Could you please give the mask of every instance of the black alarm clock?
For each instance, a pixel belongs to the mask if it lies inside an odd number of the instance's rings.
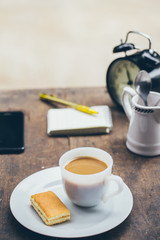
[[[106,82],[108,90],[109,93],[114,102],[120,106],[122,106],[121,99],[122,94],[124,87],[129,86],[133,88],[135,88],[135,79],[140,70],[144,70],[148,72],[151,78],[152,82],[152,91],[155,91],[160,92],[160,56],[158,53],[151,49],[151,40],[149,36],[143,33],[135,31],[129,31],[126,36],[126,38],[124,42],[122,41],[120,45],[116,46],[113,50],[113,53],[125,52],[125,56],[120,58],[115,59],[109,66],[107,71],[106,78]],[[144,37],[149,41],[149,48],[141,51],[137,48],[136,48],[134,44],[126,42],[128,41],[128,37],[130,33],[138,34]],[[129,55],[127,55],[127,51],[131,51],[129,50],[136,50],[136,53]]]

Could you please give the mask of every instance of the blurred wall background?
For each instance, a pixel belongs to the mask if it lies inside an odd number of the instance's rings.
[[[116,58],[124,54],[113,55],[112,50],[114,46],[120,44],[120,39],[125,40],[127,32],[131,30],[140,31],[149,35],[152,40],[152,48],[160,53],[160,0],[141,0],[143,1],[135,0],[36,0],[0,0],[0,89],[42,88],[58,87],[105,86],[105,81],[106,71],[111,61]],[[148,47],[148,42],[144,38],[140,39],[137,35],[130,38],[131,42],[139,42],[142,48]]]

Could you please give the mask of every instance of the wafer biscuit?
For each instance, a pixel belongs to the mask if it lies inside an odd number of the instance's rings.
[[[47,225],[52,225],[70,220],[70,212],[67,208],[58,197],[56,194],[51,191],[47,191],[49,192],[44,192],[36,194],[31,196],[30,200],[33,207],[45,223]]]

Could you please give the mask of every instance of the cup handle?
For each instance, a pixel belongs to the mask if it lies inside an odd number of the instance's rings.
[[[133,97],[135,94],[136,96],[136,94],[135,90],[130,87],[125,87],[122,94],[122,103],[123,107],[128,119],[130,120],[132,114],[132,110],[131,103],[128,97],[129,96]]]
[[[117,183],[118,187],[118,189],[112,193],[110,194],[105,193],[102,198],[102,201],[105,203],[111,198],[122,192],[124,188],[124,183],[121,177],[116,175],[111,174],[113,175],[109,176],[109,178],[107,178],[106,182],[108,183],[106,183],[108,186],[109,182],[113,181]]]

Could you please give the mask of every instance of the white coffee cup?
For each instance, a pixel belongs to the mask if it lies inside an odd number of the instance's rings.
[[[86,207],[91,207],[97,205],[101,200],[104,202],[118,194],[122,191],[124,187],[124,183],[121,177],[112,174],[112,168],[113,162],[112,158],[109,153],[108,153],[103,150],[97,148],[89,147],[79,147],[81,148],[76,148],[69,151],[62,155],[59,161],[63,183],[66,192],[68,196],[72,202],[79,206]],[[66,165],[73,160],[78,157],[84,157],[92,157],[97,159],[106,163],[108,167],[104,170],[100,172],[93,174],[84,175],[78,174],[73,173],[65,169]],[[112,181],[116,182],[118,188],[113,192],[109,194],[107,192],[108,188]]]
[[[136,93],[134,89],[130,87],[125,87],[122,94],[122,104],[127,117],[129,121],[129,127],[128,129],[126,145],[129,150],[137,154],[144,156],[155,156],[160,155],[160,93],[152,91],[151,90],[148,96],[148,106],[145,106],[143,101],[140,96]]]

